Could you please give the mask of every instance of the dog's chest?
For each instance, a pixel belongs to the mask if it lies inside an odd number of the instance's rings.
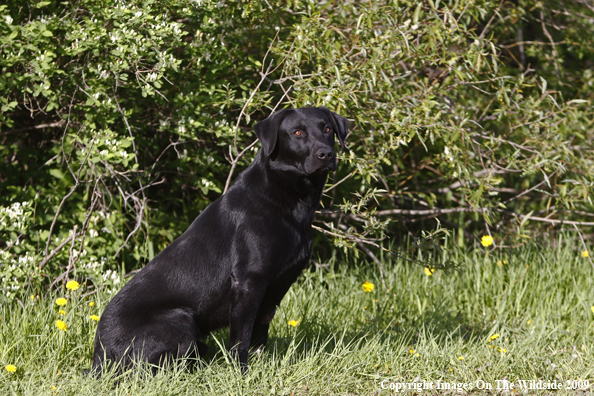
[[[286,224],[282,231],[276,232],[271,241],[276,248],[271,250],[271,262],[273,267],[272,272],[281,277],[284,273],[292,273],[302,270],[310,257],[313,243],[313,234],[311,228],[311,224],[307,222],[301,223],[294,220],[288,224]]]

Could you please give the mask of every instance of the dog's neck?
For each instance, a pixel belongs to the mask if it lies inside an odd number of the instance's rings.
[[[271,187],[277,187],[293,196],[314,198],[318,202],[321,196],[328,174],[328,170],[320,170],[311,174],[306,174],[300,173],[291,168],[287,170],[279,166],[262,152],[258,154],[257,162],[267,169],[265,173],[268,177]]]
[[[278,207],[283,211],[289,212],[298,219],[303,222],[309,223],[313,220],[314,212],[318,209],[322,193],[327,177],[328,171],[320,171],[309,175],[301,174],[276,168],[270,159],[261,153],[260,153],[249,168],[241,176],[252,180],[251,182],[256,183],[263,188],[263,198],[270,202],[270,204]]]

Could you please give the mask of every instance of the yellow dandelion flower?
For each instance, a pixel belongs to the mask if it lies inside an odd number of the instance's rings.
[[[465,359],[464,356],[460,356],[457,358],[461,361]]]
[[[66,313],[64,310],[60,310],[59,309],[58,314],[63,315],[67,314]]]
[[[5,366],[6,371],[7,371],[11,373],[15,373],[17,371],[17,367],[14,365],[10,364]]]
[[[531,323],[531,319],[528,319],[527,322],[527,324],[530,324]],[[593,308],[593,313],[594,311],[594,306]]]
[[[35,295],[31,295],[30,298],[31,300],[35,300]]]
[[[55,302],[57,305],[61,306],[65,306],[67,303],[67,299],[62,297],[58,298]]]
[[[414,349],[410,349],[409,352],[411,355],[414,355],[416,351]]]
[[[301,320],[292,320],[288,321],[288,324],[293,327],[295,327],[299,325],[300,321]]]
[[[100,318],[99,316],[95,315],[90,315],[89,318],[94,321],[97,321],[98,322]]]
[[[367,281],[362,285],[362,289],[365,291],[363,292],[372,292],[374,289],[374,284],[368,281]]]
[[[585,250],[581,252],[581,256],[584,258],[590,257],[589,256],[589,254],[587,250]]]
[[[436,269],[434,269],[430,267],[426,267],[424,268],[424,272],[427,276],[431,276],[435,270]]]
[[[500,337],[500,335],[498,334],[494,334],[489,338],[488,342],[490,342]]]
[[[67,325],[64,321],[60,320],[56,320],[55,325],[57,328],[63,331],[66,331],[67,329]]]
[[[493,244],[493,240],[492,236],[488,235],[486,235],[481,238],[481,244],[485,247],[491,246]]]
[[[501,353],[506,353],[507,351],[508,350],[504,348],[502,349],[503,348],[498,348],[498,351]]]
[[[593,307],[592,305],[591,310],[594,314],[594,306]]]
[[[66,283],[66,288],[67,290],[71,290],[73,291],[79,289],[80,285],[77,281],[71,280]]]
[[[92,301],[88,303],[89,307],[93,307],[95,304],[95,302],[92,302]]]

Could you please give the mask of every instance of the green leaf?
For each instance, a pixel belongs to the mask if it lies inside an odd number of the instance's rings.
[[[64,175],[60,169],[55,168],[49,170],[49,174],[58,179],[63,179],[64,177]]]
[[[418,23],[421,12],[422,7],[423,5],[423,1],[419,2],[414,12],[413,19],[413,24],[415,25]]]
[[[542,84],[541,93],[544,95],[546,93],[547,87],[547,81],[541,76],[539,76],[540,80]]]
[[[18,102],[14,101],[11,102],[7,104],[2,106],[2,110],[3,112],[8,111],[15,110],[13,109],[17,106]]]
[[[520,225],[520,229],[527,223],[534,211],[531,211],[525,216],[523,218]]]

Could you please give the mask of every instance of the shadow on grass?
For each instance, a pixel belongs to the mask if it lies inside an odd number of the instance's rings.
[[[381,312],[371,320],[343,324],[329,321],[321,315],[309,315],[306,323],[301,324],[287,336],[281,336],[271,329],[267,345],[263,357],[273,354],[279,357],[291,352],[297,356],[313,352],[318,352],[321,347],[325,353],[331,353],[339,346],[358,349],[371,340],[379,341],[382,345],[393,346],[407,345],[413,348],[422,339],[431,339],[438,344],[461,339],[465,344],[486,338],[490,329],[469,319],[460,313],[453,310],[444,304],[434,306],[421,315],[414,315],[405,309],[392,312]],[[228,348],[228,329],[222,329],[212,334],[204,340],[209,347],[208,355],[202,357],[203,363],[210,364],[223,361],[224,353],[229,359]],[[252,352],[251,357],[256,357]]]

